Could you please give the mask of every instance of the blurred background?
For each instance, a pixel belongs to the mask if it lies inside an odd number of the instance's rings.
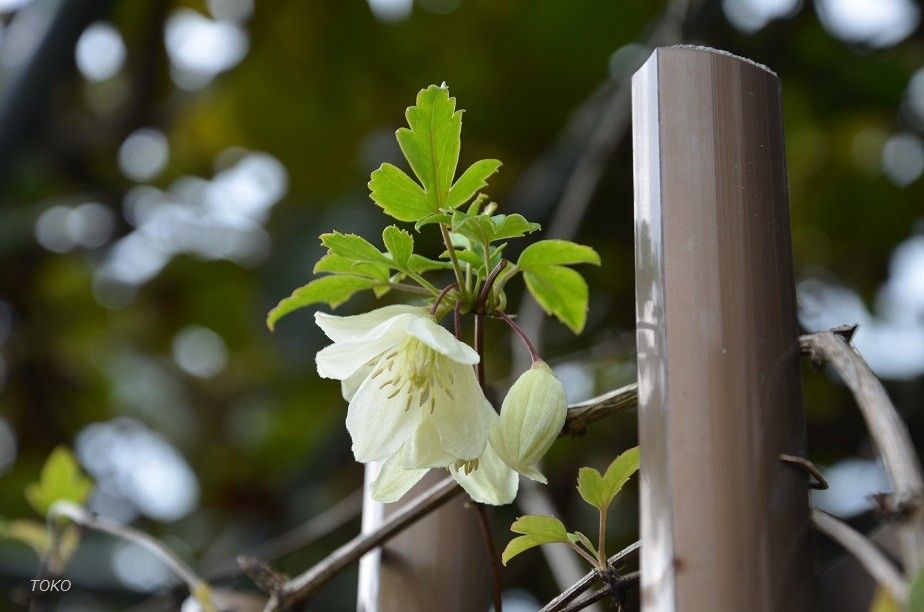
[[[53,447],[67,444],[97,483],[90,509],[151,533],[200,569],[246,591],[250,581],[233,575],[235,555],[303,525],[275,554],[278,569],[299,572],[357,532],[362,469],[351,457],[338,384],[317,379],[312,356],[324,344],[308,309],[287,317],[271,335],[263,323],[268,308],[310,278],[321,232],[334,228],[377,239],[387,219],[368,198],[367,175],[383,161],[402,162],[393,135],[419,88],[445,80],[465,113],[461,166],[487,156],[505,162],[490,188],[504,212],[521,212],[544,225],[547,236],[576,238],[601,252],[603,267],[585,270],[592,288],[588,327],[579,338],[553,320],[542,326],[528,303],[521,315],[541,332],[543,351],[576,402],[635,380],[631,157],[626,82],[656,41],[681,40],[725,49],[769,65],[782,77],[800,319],[807,330],[860,322],[855,343],[882,379],[924,449],[924,43],[919,5],[911,0],[714,0],[666,3],[643,0],[273,0],[0,0],[0,517],[37,519],[22,495]],[[814,502],[865,529],[872,525],[870,494],[888,486],[848,392],[826,376],[806,373],[804,388],[812,459],[822,466],[833,487]],[[55,602],[59,610],[118,610],[152,602],[167,610],[179,602],[170,572],[137,547],[90,533],[67,572],[75,588]],[[592,426],[586,437],[559,442],[547,459],[551,501],[568,524],[591,533],[596,519],[572,489],[579,465],[602,467],[637,439],[632,413]],[[559,591],[541,552],[517,558],[504,573],[509,610],[532,610]],[[38,558],[20,542],[0,540],[0,605],[15,609],[15,590],[36,573]],[[355,605],[355,567],[320,592],[316,610],[350,609]],[[611,514],[612,550],[637,538],[635,490]],[[502,386],[515,370],[505,332],[498,327],[488,360],[488,377]],[[491,515],[501,544],[520,509],[513,505]],[[370,306],[357,296],[342,311]]]

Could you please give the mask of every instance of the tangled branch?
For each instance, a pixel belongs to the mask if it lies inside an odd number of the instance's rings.
[[[283,610],[302,601],[366,553],[379,546],[434,510],[462,491],[453,478],[448,477],[423,493],[390,517],[375,531],[357,536],[337,549],[322,561],[301,574],[280,583],[274,583],[269,590],[271,596],[265,611]],[[637,384],[631,384],[587,401],[569,406],[567,419],[561,435],[577,435],[586,431],[587,425],[609,415],[629,410],[637,405]],[[248,558],[246,562],[250,571],[254,570],[254,559]],[[267,567],[260,567],[260,571],[267,573],[273,571]]]

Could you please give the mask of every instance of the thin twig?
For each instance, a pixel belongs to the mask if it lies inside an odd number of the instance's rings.
[[[600,580],[600,570],[594,569],[543,607],[539,612],[561,612],[580,595],[589,589]],[[617,571],[620,564],[624,563],[637,556],[640,548],[640,542],[636,542],[608,558],[608,564],[611,571]]]
[[[633,383],[579,403],[569,405],[567,418],[561,436],[576,436],[581,435],[585,432],[588,425],[613,414],[624,412],[636,408],[638,404],[638,383]]]
[[[817,529],[845,548],[880,585],[889,591],[890,595],[899,603],[906,603],[908,595],[908,587],[900,572],[878,547],[862,534],[838,519],[814,508],[811,512],[811,519]]]
[[[298,526],[246,552],[247,556],[266,561],[274,560],[300,550],[345,525],[359,516],[362,509],[363,490],[359,488],[330,507]],[[217,582],[230,579],[238,575],[242,569],[237,558],[226,560],[203,571],[204,575],[211,581]]]
[[[629,587],[638,586],[640,579],[640,571],[635,571],[615,578],[615,585],[608,585],[602,589],[573,603],[562,609],[558,612],[576,612],[584,609],[608,597],[612,597],[621,598]]]
[[[197,597],[205,595],[211,600],[210,590],[207,582],[195,573],[196,572],[174,553],[157,540],[145,533],[128,526],[121,525],[101,517],[94,516],[83,507],[68,501],[58,501],[52,505],[48,512],[48,521],[52,522],[60,518],[65,518],[82,527],[102,532],[138,545],[157,557],[185,582],[191,594]]]
[[[491,531],[488,515],[484,505],[476,502],[472,504],[477,514],[479,524],[492,571],[493,600],[495,612],[502,612],[502,571],[500,561]]]
[[[322,561],[305,572],[287,581],[274,591],[265,608],[265,612],[285,609],[302,601],[313,592],[366,553],[382,544],[437,508],[462,491],[452,477],[447,477],[426,491],[383,522],[376,531],[359,535],[337,549]]]
[[[830,364],[851,391],[864,418],[868,430],[888,473],[892,487],[892,493],[884,498],[885,508],[899,520],[899,534],[902,544],[902,554],[906,576],[914,576],[921,569],[924,550],[924,512],[921,507],[924,496],[924,478],[919,460],[907,428],[901,416],[895,408],[882,385],[850,342],[855,327],[842,327],[827,331],[800,336],[801,352],[818,367],[825,363]]]
[[[301,574],[290,579],[274,592],[266,608],[267,612],[284,609],[304,599],[370,550],[384,543],[418,520],[422,518],[462,491],[452,478],[447,478],[419,496],[387,519],[376,531],[360,535],[340,547],[320,562]],[[560,436],[582,434],[587,425],[605,416],[634,408],[637,403],[637,386],[633,384],[584,402],[570,406],[566,423]]]

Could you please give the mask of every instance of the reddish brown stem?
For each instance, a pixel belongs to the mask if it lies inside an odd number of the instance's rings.
[[[442,289],[435,299],[430,309],[430,314],[435,315],[440,304],[445,297],[453,290],[458,288],[458,285],[455,281]]]
[[[476,303],[475,312],[478,313],[484,314],[484,310],[493,285],[501,271],[509,264],[506,260],[501,260],[494,268],[486,279]]]
[[[522,327],[513,320],[510,316],[503,312],[498,312],[498,316],[502,318],[521,339],[529,352],[533,363],[541,359],[535,347]]]

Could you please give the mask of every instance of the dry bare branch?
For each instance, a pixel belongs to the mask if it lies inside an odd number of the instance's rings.
[[[461,491],[454,479],[449,476],[423,493],[413,501],[391,516],[374,532],[359,535],[337,549],[330,555],[307,571],[285,582],[273,591],[264,612],[286,609],[304,600],[315,590],[365,554],[399,533],[422,517],[428,514],[442,505]]]
[[[601,580],[599,571],[595,569],[588,573],[581,579],[543,607],[539,612],[563,612],[578,597],[589,589],[597,582]],[[608,565],[614,572],[618,570],[619,565],[637,556],[640,548],[640,542],[636,542],[608,558]],[[586,601],[586,605],[595,603],[591,601]]]
[[[890,495],[882,497],[884,508],[899,520],[899,534],[902,544],[902,555],[906,575],[916,575],[921,568],[924,548],[924,513],[921,508],[924,497],[924,479],[919,459],[904,421],[892,403],[883,386],[857,351],[849,342],[856,327],[842,327],[827,331],[800,336],[801,351],[817,367],[827,363],[833,368],[851,391],[864,418],[868,430],[888,473],[893,489]]]
[[[862,534],[838,519],[814,508],[811,513],[811,519],[817,529],[845,548],[877,582],[888,591],[895,601],[902,603],[906,602],[908,595],[908,586],[896,567],[875,544]]]
[[[323,560],[305,572],[285,582],[273,591],[266,610],[281,610],[301,601],[367,552],[382,544],[459,493],[461,489],[451,477],[447,478],[428,490],[383,523],[377,531],[359,535],[340,547]],[[589,424],[611,414],[633,408],[637,405],[637,385],[632,384],[589,400],[569,406],[567,419],[561,435],[572,435],[583,433]]]

